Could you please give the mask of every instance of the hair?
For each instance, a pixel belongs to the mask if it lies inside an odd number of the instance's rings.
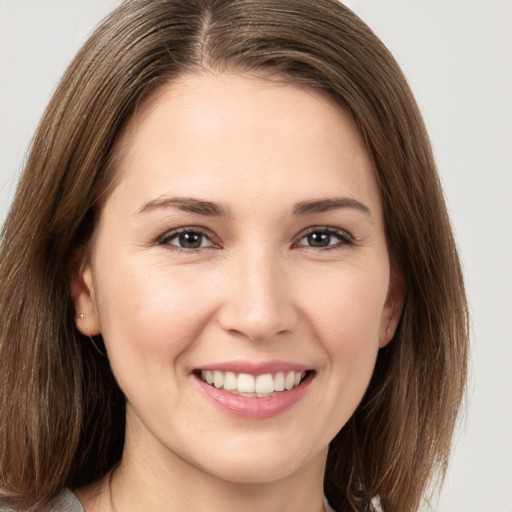
[[[383,206],[388,247],[392,264],[401,270],[406,286],[404,309],[393,341],[379,352],[373,376],[360,406],[330,444],[324,487],[331,505],[338,511],[373,511],[378,498],[383,511],[415,512],[435,482],[442,482],[465,386],[468,348],[468,320],[463,278],[428,136],[414,98],[398,65],[383,44],[355,14],[335,0],[126,0],[101,23],[68,67],[45,112],[33,140],[25,169],[3,229],[0,250],[0,494],[13,506],[33,510],[52,499],[64,486],[79,487],[102,477],[120,458],[123,449],[125,404],[102,349],[101,335],[92,342],[77,331],[69,283],[78,252],[88,244],[97,220],[99,200],[112,182],[115,159],[122,130],[140,103],[163,85],[185,74],[206,71],[268,75],[323,92],[352,115],[362,133],[374,165]]]

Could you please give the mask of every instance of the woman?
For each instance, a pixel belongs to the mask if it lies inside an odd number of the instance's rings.
[[[465,384],[467,349],[466,305],[460,268],[433,159],[421,117],[398,66],[377,38],[355,15],[334,0],[305,3],[300,0],[162,1],[130,0],[114,11],[89,39],[66,72],[42,120],[3,233],[1,251],[0,358],[2,362],[0,482],[5,506],[15,510],[62,509],[94,511],[145,510],[360,510],[417,511],[434,476],[442,477]]]

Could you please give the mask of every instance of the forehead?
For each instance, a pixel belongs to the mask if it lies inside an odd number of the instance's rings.
[[[138,108],[123,133],[117,170],[122,188],[132,188],[139,195],[153,196],[169,193],[204,196],[214,193],[218,201],[230,201],[243,196],[246,189],[268,198],[279,189],[298,200],[305,194],[312,197],[338,194],[359,195],[364,199],[379,202],[373,167],[361,134],[351,116],[323,93],[275,79],[222,74],[195,74],[183,76],[162,87]]]

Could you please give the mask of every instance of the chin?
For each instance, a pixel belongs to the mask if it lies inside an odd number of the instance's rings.
[[[320,471],[324,469],[328,448],[315,455],[303,453],[300,448],[291,448],[283,452],[281,439],[281,446],[275,445],[266,449],[255,443],[252,450],[247,449],[238,451],[225,451],[221,454],[212,454],[210,459],[202,462],[202,469],[207,472],[225,481],[241,484],[264,484],[279,481],[297,473],[306,468],[318,464]]]
[[[233,462],[221,468],[217,467],[215,471],[215,476],[225,481],[240,484],[267,484],[285,479],[299,471],[300,465],[294,465],[286,464],[281,460],[275,464],[266,460],[261,460],[256,464],[248,463],[245,461],[234,463]]]

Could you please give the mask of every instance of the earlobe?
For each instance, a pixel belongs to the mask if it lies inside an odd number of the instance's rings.
[[[101,333],[101,331],[96,304],[92,267],[88,264],[82,264],[73,275],[71,281],[70,286],[72,298],[75,308],[76,313],[75,320],[77,328],[81,333],[87,336],[93,336]]]
[[[390,279],[387,298],[384,306],[383,311],[379,335],[379,348],[386,346],[392,339],[396,331],[403,309],[405,298],[406,289],[405,280],[401,271],[395,267],[391,269]]]

